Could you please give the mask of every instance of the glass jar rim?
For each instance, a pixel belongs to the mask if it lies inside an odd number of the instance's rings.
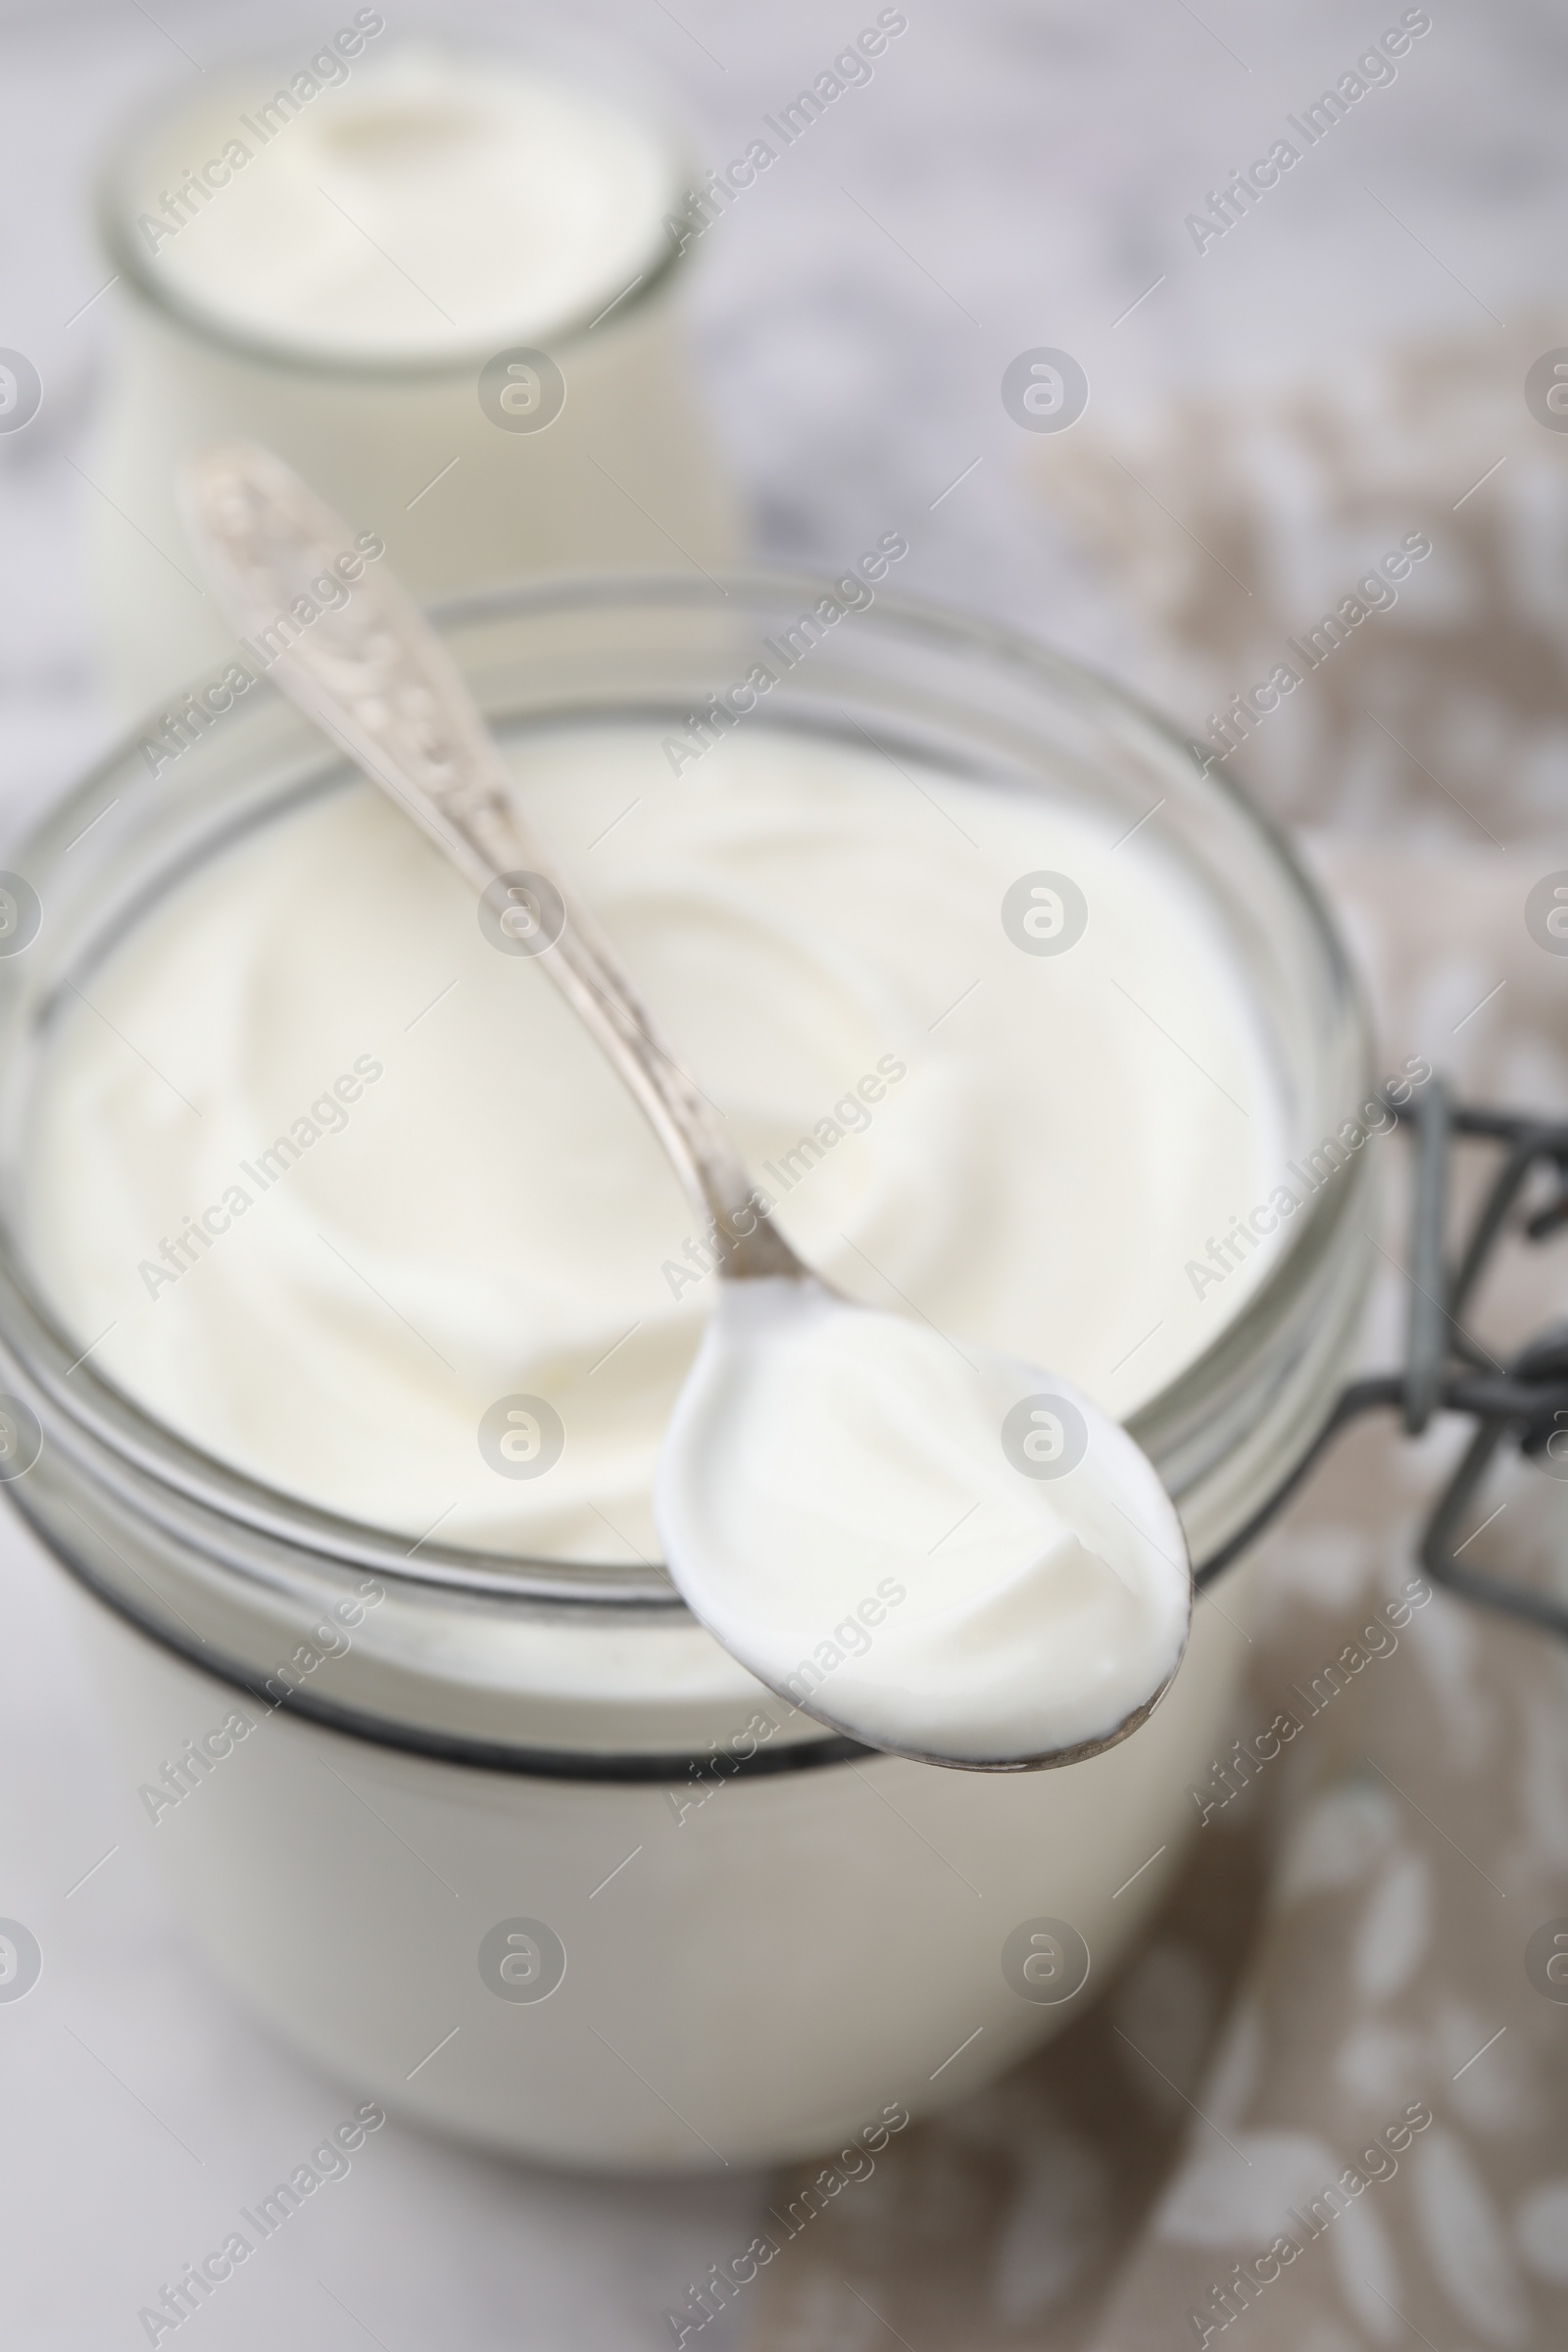
[[[568,1606],[661,1611],[683,1606],[662,1570],[599,1566],[430,1544],[414,1560],[402,1536],[339,1516],[262,1483],[189,1444],[93,1370],[31,1285],[16,1240],[0,1226],[0,1362],[18,1365],[59,1417],[63,1452],[89,1458],[99,1484],[122,1490],[144,1511],[195,1509],[267,1544],[455,1594]],[[1120,685],[1024,635],[922,601],[879,594],[857,623],[970,663],[987,663],[1123,730],[1173,777],[1211,793],[1258,842],[1309,931],[1345,1044],[1364,1089],[1370,1065],[1365,1015],[1356,982],[1324,902],[1278,827],[1230,777],[1217,775],[1199,758],[1201,748]],[[1302,1204],[1284,1249],[1213,1340],[1127,1421],[1177,1495],[1205,1477],[1216,1455],[1216,1416],[1246,1433],[1257,1366],[1284,1320],[1322,1295],[1324,1269],[1358,1217],[1365,1163],[1357,1161],[1348,1183],[1326,1185]],[[503,586],[446,600],[433,616],[449,635],[470,626],[652,608],[730,618],[719,604],[775,610],[820,596],[822,582],[809,577],[752,573],[712,582],[646,575]],[[94,805],[123,788],[140,747],[132,734],[112,750],[30,837],[42,859],[79,829]],[[324,789],[346,764],[326,746],[313,765],[311,730],[275,698],[300,789]],[[1316,1424],[1298,1431],[1303,1453]]]

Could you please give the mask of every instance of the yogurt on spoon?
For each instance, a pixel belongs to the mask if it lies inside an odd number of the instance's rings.
[[[654,1506],[671,1573],[697,1616],[762,1682],[833,1728],[880,1748],[932,1761],[999,1770],[1072,1761],[1136,1730],[1171,1680],[1186,1644],[1192,1606],[1191,1575],[1181,1523],[1151,1462],[1119,1425],[1062,1380],[907,1318],[853,1305],[810,1279],[725,1280],[697,1358],[677,1400],[656,1475]]]

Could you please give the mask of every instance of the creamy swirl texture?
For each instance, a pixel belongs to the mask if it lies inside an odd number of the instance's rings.
[[[172,887],[63,1004],[34,1103],[25,1222],[38,1277],[97,1370],[196,1445],[276,1488],[413,1537],[574,1558],[657,1557],[650,1494],[656,1452],[716,1291],[711,1252],[651,1133],[532,956],[509,952],[434,849],[369,788],[351,781],[259,827]],[[1238,1207],[1276,1181],[1284,1122],[1264,1039],[1214,912],[1170,851],[1066,790],[1005,791],[816,734],[744,725],[673,779],[654,721],[529,732],[508,748],[528,807],[714,1103],[801,1253],[843,1293],[1058,1371],[1122,1418],[1199,1354],[1250,1293],[1255,1259],[1200,1299],[1184,1266]],[[1068,879],[1086,913],[1080,934],[1051,953],[1062,899],[1039,875]]]

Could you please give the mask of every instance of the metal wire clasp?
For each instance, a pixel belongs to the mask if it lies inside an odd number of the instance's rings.
[[[1556,1197],[1522,1222],[1523,1237],[1537,1243],[1568,1221],[1568,1122],[1453,1103],[1441,1080],[1434,1079],[1415,1102],[1387,1106],[1412,1135],[1415,1150],[1407,1260],[1409,1286],[1404,1369],[1348,1385],[1308,1451],[1247,1525],[1194,1573],[1200,1590],[1253,1541],[1284,1506],[1339,1433],[1362,1413],[1380,1406],[1399,1410],[1406,1433],[1418,1437],[1440,1411],[1466,1414],[1475,1424],[1469,1446],[1427,1521],[1417,1554],[1431,1579],[1476,1603],[1568,1637],[1568,1602],[1459,1560],[1458,1532],[1500,1446],[1512,1439],[1527,1457],[1568,1477],[1568,1325],[1550,1328],[1499,1362],[1463,1328],[1463,1312],[1507,1227],[1513,1206],[1538,1162],[1551,1167]],[[1446,1250],[1450,1165],[1455,1147],[1470,1141],[1492,1146],[1503,1155],[1453,1260]]]

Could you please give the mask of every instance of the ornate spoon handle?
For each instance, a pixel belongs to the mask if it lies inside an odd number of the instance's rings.
[[[368,566],[342,602],[296,633],[268,672],[285,695],[420,825],[496,910],[500,926],[528,944],[639,1102],[700,1214],[714,1219],[728,1242],[722,1269],[731,1276],[801,1275],[808,1270],[756,1203],[753,1184],[715,1110],[679,1062],[602,934],[520,814],[500,754],[451,658],[393,575]],[[187,468],[182,485],[188,526],[223,611],[243,637],[273,630],[311,584],[354,551],[350,530],[277,458],[254,444],[230,444],[208,450]]]

